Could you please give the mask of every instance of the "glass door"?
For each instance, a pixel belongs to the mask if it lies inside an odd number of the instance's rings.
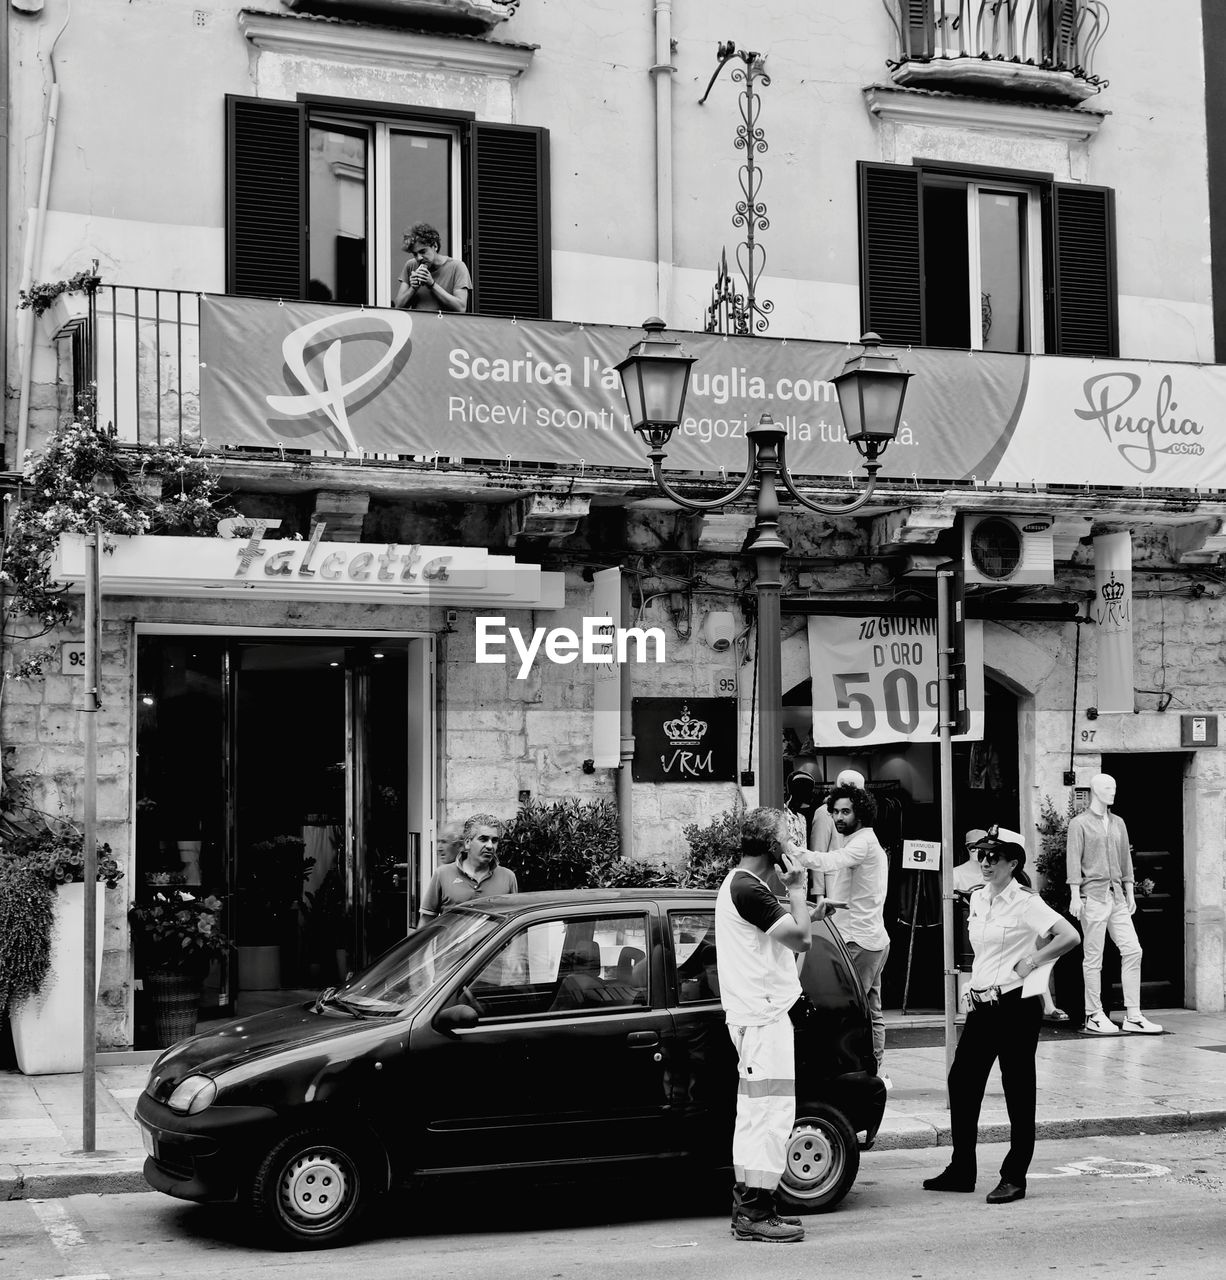
[[[430,717],[429,640],[349,638],[257,639],[143,636],[138,651],[137,875],[150,892],[168,883],[221,898],[225,907],[224,930],[235,945],[226,963],[214,965],[202,998],[202,1016],[234,1016],[294,1002],[364,965],[405,936],[417,902],[423,833],[433,806],[428,782]]]

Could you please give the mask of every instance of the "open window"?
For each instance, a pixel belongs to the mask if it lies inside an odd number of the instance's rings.
[[[547,130],[477,121],[470,114],[323,99],[280,101],[228,95],[227,100],[227,291],[238,294],[389,306],[404,259],[401,234],[412,224],[425,221],[440,230],[442,254],[462,258],[474,278],[470,310],[492,315],[549,318],[551,310],[548,143]]]
[[[1043,175],[999,173],[928,164],[905,166],[860,162],[860,261],[863,328],[878,333],[887,343],[1084,356],[1118,355],[1118,308],[1113,191],[1106,188],[1056,183]]]

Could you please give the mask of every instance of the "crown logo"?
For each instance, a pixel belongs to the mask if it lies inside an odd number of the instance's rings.
[[[691,718],[687,704],[683,704],[682,715],[663,723],[663,729],[669,741],[675,746],[690,746],[697,745],[706,733],[708,728],[708,722]]]
[[[1110,603],[1116,603],[1122,599],[1126,589],[1124,584],[1116,581],[1112,572],[1110,581],[1101,588],[1101,594],[1104,600]]]

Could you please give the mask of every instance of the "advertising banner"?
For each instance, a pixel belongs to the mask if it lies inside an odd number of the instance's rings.
[[[1135,708],[1133,662],[1131,533],[1122,532],[1094,537],[1093,541],[1095,560],[1095,596],[1091,610],[1097,642],[1098,677],[1096,682],[1099,713],[1133,712]]]
[[[210,444],[423,457],[440,456],[644,469],[645,448],[629,427],[615,366],[642,336],[641,329],[211,296],[200,300],[202,432]],[[897,479],[962,480],[1030,487],[1047,483],[1202,488],[1226,488],[1226,368],[898,347],[900,364],[911,373],[899,437],[886,453],[881,475]],[[859,455],[847,444],[832,380],[859,344],[686,333],[673,334],[695,358],[684,420],[669,445],[668,466],[680,470],[737,472],[745,467],[747,430],[767,410],[787,432],[786,460],[795,475],[860,476]]]
[[[850,617],[809,617],[808,623],[813,713],[813,740],[817,747],[830,750],[900,742],[936,743],[939,739],[936,618]],[[982,622],[968,621],[965,628],[967,704],[970,730],[955,740],[977,740],[983,737],[984,707]]]

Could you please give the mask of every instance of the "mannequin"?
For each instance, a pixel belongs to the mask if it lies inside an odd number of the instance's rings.
[[[1145,1018],[1140,1009],[1140,982],[1142,951],[1131,917],[1135,913],[1134,878],[1129,840],[1125,823],[1111,811],[1117,784],[1112,776],[1098,773],[1091,781],[1091,806],[1070,820],[1066,843],[1067,877],[1070,890],[1070,912],[1083,926],[1083,976],[1085,991],[1086,1033],[1115,1036],[1122,1030],[1103,1011],[1100,991],[1102,958],[1107,935],[1120,951],[1125,1010],[1122,1031],[1136,1034],[1160,1034],[1163,1027]]]

